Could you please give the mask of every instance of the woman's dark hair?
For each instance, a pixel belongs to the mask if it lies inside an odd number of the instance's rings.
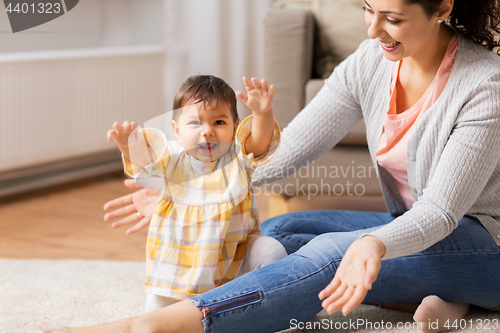
[[[465,36],[479,44],[481,44],[491,50],[500,45],[499,39],[500,31],[500,9],[498,0],[456,0],[452,11],[447,21],[453,27],[459,31]],[[430,17],[439,10],[443,0],[405,0],[409,4],[417,4],[421,5],[428,16]],[[500,49],[496,52],[500,54]]]
[[[174,120],[178,120],[183,107],[188,103],[196,103],[203,102],[205,107],[208,103],[208,105],[213,108],[217,107],[218,103],[221,102],[226,103],[229,107],[234,121],[239,119],[237,111],[237,102],[234,90],[222,79],[211,75],[196,75],[188,78],[182,85],[177,92],[174,98],[173,109],[174,109],[173,118]],[[215,102],[215,106],[211,104]]]

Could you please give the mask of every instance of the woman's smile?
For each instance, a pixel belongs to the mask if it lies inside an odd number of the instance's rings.
[[[380,43],[382,48],[387,51],[394,51],[398,48],[401,43],[401,42],[396,41],[392,42],[386,42],[379,40]]]

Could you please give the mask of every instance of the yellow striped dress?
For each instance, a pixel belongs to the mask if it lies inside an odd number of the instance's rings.
[[[140,133],[144,135],[146,146],[154,151],[158,158],[151,164],[141,168],[124,159],[125,172],[136,180],[139,185],[151,188],[161,186],[163,193],[157,205],[149,228],[146,251],[147,259],[147,271],[146,292],[167,297],[186,299],[214,288],[235,278],[241,265],[249,237],[260,234],[260,223],[255,199],[250,185],[251,175],[256,167],[265,163],[273,157],[279,148],[280,132],[276,121],[272,140],[267,153],[257,159],[251,154],[246,154],[243,144],[250,133],[252,121],[251,116],[242,121],[236,132],[235,139],[229,150],[219,160],[212,162],[203,162],[186,153],[179,143],[168,141],[163,133],[154,129],[141,129]],[[131,151],[131,161],[135,161]]]

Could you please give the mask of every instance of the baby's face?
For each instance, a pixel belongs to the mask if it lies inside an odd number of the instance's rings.
[[[172,120],[172,126],[174,133],[186,152],[198,160],[205,162],[210,162],[218,159],[228,151],[233,141],[234,136],[238,123],[234,121],[229,106],[225,103],[221,102],[213,109],[209,104],[199,103],[186,105],[177,120]],[[217,104],[214,101],[213,105]]]

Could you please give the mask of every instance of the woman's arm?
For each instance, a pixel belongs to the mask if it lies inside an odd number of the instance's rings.
[[[460,110],[453,129],[440,156],[436,169],[412,208],[389,224],[370,234],[382,240],[386,246],[386,253],[383,259],[388,259],[412,254],[424,250],[449,235],[456,227],[459,221],[477,200],[491,177],[500,160],[500,74],[494,74],[483,81],[477,88],[474,94]],[[499,197],[488,200],[500,201]]]
[[[255,170],[252,177],[252,185],[257,187],[291,175],[300,168],[315,160],[338,143],[362,117],[361,109],[352,96],[348,97],[340,94],[335,84],[335,78],[329,78],[315,98],[291,121],[282,132],[280,149],[271,161]]]
[[[319,92],[311,101],[286,127],[282,132],[280,149],[275,156],[272,161],[256,169],[252,176],[252,186],[257,187],[289,176],[302,167],[313,161],[335,146],[354,126],[363,116],[361,108],[362,103],[371,103],[369,95],[365,88],[382,84],[373,77],[380,77],[380,66],[382,61],[388,62],[379,51],[379,45],[370,40],[366,40],[360,46],[358,50],[338,65]]]

